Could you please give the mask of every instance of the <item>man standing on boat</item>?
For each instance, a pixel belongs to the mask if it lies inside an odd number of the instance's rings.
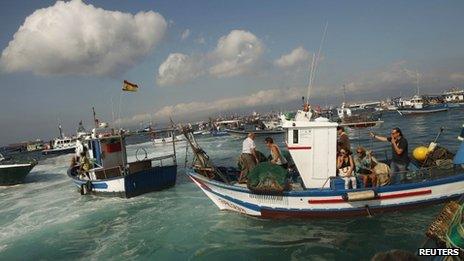
[[[408,144],[407,140],[403,136],[401,131],[398,127],[394,127],[391,132],[391,136],[387,138],[388,137],[379,136],[371,132],[370,135],[375,139],[385,142],[390,142],[392,149],[392,159],[390,164],[391,174],[391,179],[393,183],[398,182],[398,173],[403,174],[407,169],[409,163],[408,150]]]
[[[351,151],[351,148],[349,138],[345,131],[344,127],[340,126],[337,126],[337,137],[338,135],[337,142],[337,152],[338,152],[342,149],[344,149],[346,151]]]
[[[239,182],[246,182],[248,173],[257,165],[258,161],[258,159],[256,153],[256,146],[254,141],[255,137],[255,133],[251,132],[250,132],[245,140],[243,141],[242,146],[242,153],[240,157],[240,160],[242,164],[242,170],[240,175]]]

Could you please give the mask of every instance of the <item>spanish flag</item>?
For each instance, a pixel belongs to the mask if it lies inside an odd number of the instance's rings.
[[[124,91],[136,92],[138,89],[138,85],[133,83],[127,82],[129,81],[124,80],[123,86],[122,89]]]

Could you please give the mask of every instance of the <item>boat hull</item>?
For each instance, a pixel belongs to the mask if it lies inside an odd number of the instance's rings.
[[[426,108],[420,109],[399,109],[397,110],[399,114],[404,115],[424,114],[430,113],[434,113],[447,111],[449,110],[448,106],[435,106],[433,107]]]
[[[314,189],[286,192],[281,195],[256,195],[246,188],[226,184],[208,179],[190,170],[186,173],[192,181],[222,210],[229,210],[248,215],[266,218],[338,218],[358,216],[368,216],[387,212],[410,209],[422,206],[435,204],[454,199],[464,194],[464,174],[461,174],[429,181],[406,184],[391,185],[373,189],[376,195],[373,199],[354,201],[349,201],[346,198],[347,193],[355,190]]]
[[[171,166],[158,166],[142,171],[123,176],[108,179],[96,180],[86,180],[77,178],[73,173],[73,169],[68,169],[68,175],[72,178],[75,185],[80,191],[85,184],[90,187],[90,193],[92,194],[104,196],[114,196],[128,198],[155,191],[162,190],[174,186],[176,182],[177,172],[177,168],[176,164]]]
[[[71,147],[71,148],[60,149],[56,149],[44,150],[42,152],[43,155],[61,155],[74,153],[76,148],[75,147]]]
[[[22,183],[27,175],[28,175],[35,165],[34,163],[29,163],[25,164],[18,164],[4,165],[0,165],[0,185],[13,185],[17,184]]]

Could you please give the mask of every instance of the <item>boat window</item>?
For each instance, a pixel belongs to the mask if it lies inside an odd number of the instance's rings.
[[[298,144],[298,130],[293,130],[293,144]]]

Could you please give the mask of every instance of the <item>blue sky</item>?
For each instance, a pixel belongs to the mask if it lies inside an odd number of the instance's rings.
[[[88,127],[91,123],[91,107],[95,106],[101,118],[112,122],[112,107],[122,126],[135,126],[151,120],[159,124],[171,116],[178,120],[205,118],[226,111],[271,107],[293,102],[306,93],[309,63],[321,40],[324,24],[329,23],[311,99],[312,103],[341,102],[341,85],[346,84],[349,99],[353,101],[380,98],[401,94],[406,96],[414,93],[414,71],[419,71],[422,92],[437,93],[454,86],[463,87],[464,77],[464,16],[464,2],[460,1],[147,1],[71,1],[59,5],[52,1],[7,1],[0,1],[0,46],[3,52],[0,61],[1,92],[0,101],[1,116],[0,145],[38,138],[48,139],[57,134],[56,127],[59,121],[70,135],[81,119]],[[139,92],[121,94],[121,86],[124,79],[140,84]],[[139,23],[135,17],[139,12],[156,12],[141,14]],[[114,21],[115,12],[123,15]],[[47,8],[40,12],[34,12],[41,8]]]

